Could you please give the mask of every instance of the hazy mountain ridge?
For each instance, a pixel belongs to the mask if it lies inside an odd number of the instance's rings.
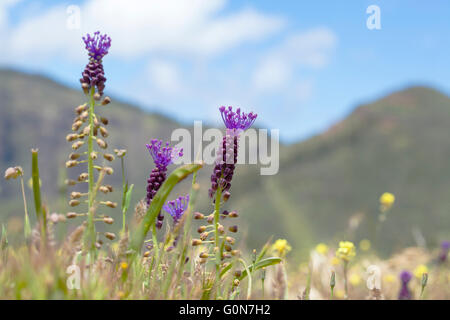
[[[434,241],[449,235],[450,219],[450,161],[450,97],[432,89],[423,87],[413,87],[392,94],[372,103],[358,107],[344,120],[336,124],[322,134],[297,144],[281,146],[280,172],[274,176],[259,176],[259,166],[238,166],[232,186],[232,197],[229,205],[240,212],[242,222],[241,234],[248,237],[248,246],[259,246],[271,235],[287,238],[299,254],[304,253],[318,241],[336,240],[343,237],[350,217],[356,215],[362,219],[360,228],[344,237],[357,239],[370,237],[371,221],[376,218],[379,194],[387,190],[397,195],[397,201],[383,229],[382,246],[386,251],[413,242],[412,229],[419,225],[427,240]],[[0,170],[15,165],[22,165],[29,177],[30,171],[29,149],[37,146],[40,150],[40,162],[44,193],[50,198],[58,192],[58,181],[62,181],[61,167],[70,151],[70,144],[64,140],[69,132],[74,114],[73,109],[84,101],[83,94],[43,77],[10,71],[0,71]],[[113,148],[127,148],[129,152],[126,161],[129,182],[137,185],[133,203],[145,194],[145,179],[153,166],[145,146],[151,138],[169,139],[172,130],[182,126],[164,116],[147,113],[129,105],[114,102],[100,112],[110,120],[108,144]],[[22,213],[17,184],[2,179],[0,183],[0,208],[4,222],[7,216]],[[207,166],[200,174],[202,194],[198,207],[207,214],[210,207],[207,197],[210,170]],[[175,191],[185,191],[188,185],[187,181]],[[118,186],[121,176],[117,173],[114,182]],[[63,210],[59,203],[50,210]],[[119,173],[118,161],[113,168]],[[120,198],[120,192],[116,190],[115,195]]]

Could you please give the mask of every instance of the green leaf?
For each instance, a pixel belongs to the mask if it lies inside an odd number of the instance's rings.
[[[122,209],[123,213],[126,213],[128,210],[130,204],[132,191],[133,191],[134,184],[133,184],[128,188],[128,183],[127,186],[127,191],[126,191],[124,199],[125,199],[124,204]]]
[[[155,222],[157,216],[170,193],[176,184],[183,180],[191,174],[202,168],[203,164],[188,164],[175,169],[164,182],[153,199],[143,219],[134,235],[130,244],[130,248],[134,254],[140,252],[142,246],[146,236],[150,228]]]
[[[263,268],[280,263],[282,260],[281,258],[277,257],[271,257],[259,261],[254,264],[250,265],[248,268],[249,271],[252,272],[257,270]],[[241,281],[243,279],[247,276],[247,270],[244,270],[241,275],[238,279]]]
[[[222,270],[220,273],[220,278],[224,278],[222,277],[232,268],[233,264],[231,263],[229,264],[224,268]]]

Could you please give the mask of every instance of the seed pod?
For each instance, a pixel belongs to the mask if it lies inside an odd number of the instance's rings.
[[[202,233],[206,230],[206,226],[200,226],[197,230],[198,233]]]
[[[77,106],[75,110],[78,115],[79,115],[84,111],[86,110],[87,106],[86,104],[82,105],[79,105],[78,108]]]
[[[110,240],[114,240],[116,236],[115,235],[114,233],[106,232],[104,234],[106,238],[108,238]]]
[[[93,96],[93,98],[95,101],[99,101],[101,99],[101,95],[100,94],[96,92]]]
[[[74,207],[80,204],[80,201],[76,200],[70,200],[69,203],[70,206],[73,207]]]
[[[66,185],[71,186],[75,186],[77,183],[75,180],[67,179],[66,178],[65,183]]]
[[[204,215],[202,213],[198,212],[194,212],[194,219],[198,220],[203,219],[204,219]]]
[[[77,217],[77,213],[73,212],[70,212],[66,214],[66,216],[68,219],[75,218]]]
[[[78,135],[73,133],[70,133],[72,134],[68,134],[66,137],[66,140],[69,142],[76,140],[78,137]]]
[[[112,161],[115,159],[113,155],[111,154],[104,154],[104,158],[109,161],[111,162]]]
[[[192,246],[197,246],[202,244],[202,240],[198,239],[193,239],[192,242]]]
[[[101,117],[100,120],[104,125],[108,125],[109,122],[107,118]]]
[[[208,253],[204,252],[203,252],[199,254],[199,257],[203,259],[205,259],[209,257]]]
[[[235,239],[231,237],[226,237],[226,241],[232,245],[235,243]]]
[[[233,211],[229,213],[229,217],[231,218],[235,218],[239,216],[237,212],[235,211]]]
[[[88,173],[81,173],[78,178],[78,181],[82,182],[87,180],[88,178]]]
[[[109,192],[109,189],[105,186],[100,186],[99,190],[104,193],[105,193],[105,194]]]
[[[232,256],[239,256],[240,255],[240,251],[238,250],[232,250],[231,253]]]
[[[229,191],[225,191],[223,194],[223,201],[225,202],[229,200],[227,199],[229,199],[231,195]]]
[[[84,127],[82,133],[86,136],[88,136],[90,133],[90,125],[86,125],[88,126]]]
[[[236,233],[238,230],[238,226],[236,225],[232,226],[230,226],[228,230],[231,232]]]
[[[111,101],[110,97],[106,96],[101,103],[101,105],[105,106],[106,105],[110,103],[111,103]]]
[[[78,131],[81,126],[84,123],[80,120],[75,121],[72,125],[72,130],[74,131]]]
[[[113,170],[111,167],[104,167],[105,173],[109,175],[112,175],[114,171]]]
[[[76,153],[72,153],[69,155],[69,159],[72,160],[77,160],[81,155]]]
[[[86,95],[89,93],[89,85],[87,83],[83,83],[81,86],[83,91]]]
[[[204,233],[200,234],[200,238],[202,241],[206,240],[209,234],[208,232],[202,232]]]
[[[66,168],[68,168],[75,167],[78,163],[79,162],[74,160],[70,160],[66,162]]]
[[[75,191],[71,193],[71,198],[73,199],[77,199],[81,198],[82,194],[79,192],[75,192]]]
[[[106,201],[104,204],[109,207],[111,208],[115,208],[117,207],[117,203],[115,203],[110,201]]]
[[[114,220],[112,217],[105,216],[103,219],[103,223],[104,222],[107,224],[113,224]]]
[[[103,149],[106,149],[107,147],[107,143],[103,140],[99,138],[98,137],[96,141],[98,145],[98,146]]]
[[[84,143],[83,141],[78,141],[72,144],[72,149],[75,150],[79,149]]]

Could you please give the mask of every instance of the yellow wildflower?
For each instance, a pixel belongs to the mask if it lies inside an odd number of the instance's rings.
[[[334,266],[338,265],[340,263],[340,259],[336,257],[333,257],[331,260],[331,264]]]
[[[340,289],[338,289],[337,291],[336,289],[335,296],[340,299],[344,298],[345,294],[344,290]]]
[[[336,252],[336,256],[341,259],[345,261],[348,261],[352,259],[356,254],[356,252],[355,247],[353,243],[349,241],[342,241],[339,243],[339,247],[337,251]]]
[[[382,194],[379,200],[380,204],[386,209],[387,209],[391,208],[395,201],[395,197],[392,193],[386,192]]]
[[[396,277],[394,275],[390,274],[386,274],[383,278],[383,280],[387,283],[394,283],[396,281]]]
[[[427,266],[422,264],[422,265],[417,266],[413,272],[416,278],[421,279],[424,273],[428,273],[428,269]]]
[[[329,249],[327,245],[323,243],[319,243],[316,247],[315,250],[319,253],[324,255],[327,254],[327,253]]]
[[[353,287],[358,286],[361,282],[362,281],[361,277],[357,274],[353,274],[349,277],[349,281]]]
[[[125,270],[129,267],[128,266],[127,262],[122,262],[120,265],[121,269]]]
[[[366,251],[370,250],[371,246],[371,244],[370,240],[366,239],[364,239],[360,241],[359,246],[362,251]]]
[[[275,241],[275,242],[272,246],[272,250],[277,253],[282,257],[292,250],[291,246],[289,244],[286,239],[279,239]]]

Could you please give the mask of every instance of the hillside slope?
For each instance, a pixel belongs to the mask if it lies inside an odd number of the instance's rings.
[[[280,172],[274,176],[259,176],[259,166],[238,166],[232,188],[232,200],[228,204],[241,213],[241,235],[247,238],[246,244],[251,248],[262,245],[270,235],[286,238],[293,244],[295,256],[304,255],[316,242],[349,238],[355,240],[373,236],[373,223],[377,215],[379,195],[387,190],[397,195],[397,201],[384,226],[377,246],[386,253],[400,246],[413,243],[413,229],[424,234],[427,241],[434,242],[450,234],[450,161],[450,98],[437,91],[422,87],[413,87],[392,94],[371,104],[360,106],[347,118],[322,134],[301,143],[281,147]],[[60,181],[64,179],[63,164],[71,148],[64,137],[70,130],[74,107],[83,102],[84,96],[79,92],[60,85],[46,78],[12,71],[0,71],[0,169],[20,164],[30,174],[29,148],[36,147],[40,148],[40,160],[43,189],[52,211],[64,211],[68,209],[61,199],[57,199]],[[133,203],[144,196],[146,177],[152,168],[152,163],[144,144],[153,138],[169,139],[172,131],[182,125],[162,116],[148,113],[129,105],[114,102],[102,113],[110,120],[108,144],[113,148],[128,148],[126,164],[129,181],[136,185]],[[22,215],[23,210],[16,183],[0,181],[0,208],[2,222],[8,221],[10,216]],[[211,167],[206,167],[200,174],[202,193],[198,208],[208,214],[211,207],[206,196]],[[348,228],[350,217],[361,220],[360,227],[351,233]],[[181,194],[186,191],[189,180],[174,191]],[[113,183],[119,186],[121,177],[117,174]],[[119,172],[118,161],[114,168]],[[118,187],[115,195],[120,197]]]

